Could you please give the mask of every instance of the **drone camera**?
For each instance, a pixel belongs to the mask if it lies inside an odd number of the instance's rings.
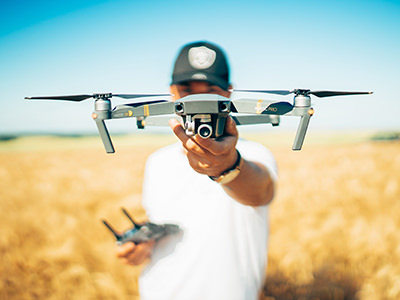
[[[210,114],[198,114],[193,116],[193,119],[195,128],[195,132],[201,137],[205,139],[211,137],[213,137],[213,116]]]
[[[200,136],[201,137],[205,139],[205,138],[209,138],[212,134],[213,131],[211,126],[208,124],[203,124],[198,127],[198,133]]]

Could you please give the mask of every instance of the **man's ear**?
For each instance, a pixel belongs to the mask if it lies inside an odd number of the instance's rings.
[[[176,85],[175,84],[171,84],[173,85],[170,85],[170,91],[172,95],[172,98],[173,102],[174,102],[179,99],[180,99],[179,91]]]
[[[228,91],[232,93],[234,88],[233,89],[233,85],[231,83],[228,88]]]
[[[228,87],[227,91],[228,95],[227,98],[230,98],[233,91],[233,86],[231,83]]]

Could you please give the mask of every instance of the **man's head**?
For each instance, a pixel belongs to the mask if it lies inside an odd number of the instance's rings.
[[[222,49],[215,45],[208,42],[195,42],[186,45],[181,49],[175,63],[172,76],[171,91],[174,95],[173,99],[175,100],[191,94],[208,93],[219,94],[226,97],[230,96],[229,90],[232,88],[229,79],[229,66],[225,55]]]

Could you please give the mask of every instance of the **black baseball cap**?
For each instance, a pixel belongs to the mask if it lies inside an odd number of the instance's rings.
[[[175,62],[172,77],[172,84],[181,84],[185,82],[194,80],[205,81],[218,86],[225,90],[228,90],[230,84],[229,75],[229,65],[224,51],[219,47],[211,43],[202,41],[187,44],[181,49]]]

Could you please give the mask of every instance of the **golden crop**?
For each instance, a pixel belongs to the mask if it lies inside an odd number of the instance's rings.
[[[120,230],[131,226],[121,213],[120,207],[126,207],[139,221],[146,218],[140,205],[142,178],[146,158],[152,151],[174,139],[151,139],[141,136],[135,144],[120,142],[115,155],[106,155],[100,145],[93,146],[84,139],[72,140],[37,138],[0,143],[0,299],[138,299],[137,283],[140,267],[123,266],[115,257],[113,238],[100,221],[104,217]],[[270,210],[271,232],[267,278],[261,299],[400,299],[400,144],[395,142],[362,142],[349,144],[306,144],[301,152],[292,152],[288,145],[269,145],[277,159],[280,173],[279,190]]]

